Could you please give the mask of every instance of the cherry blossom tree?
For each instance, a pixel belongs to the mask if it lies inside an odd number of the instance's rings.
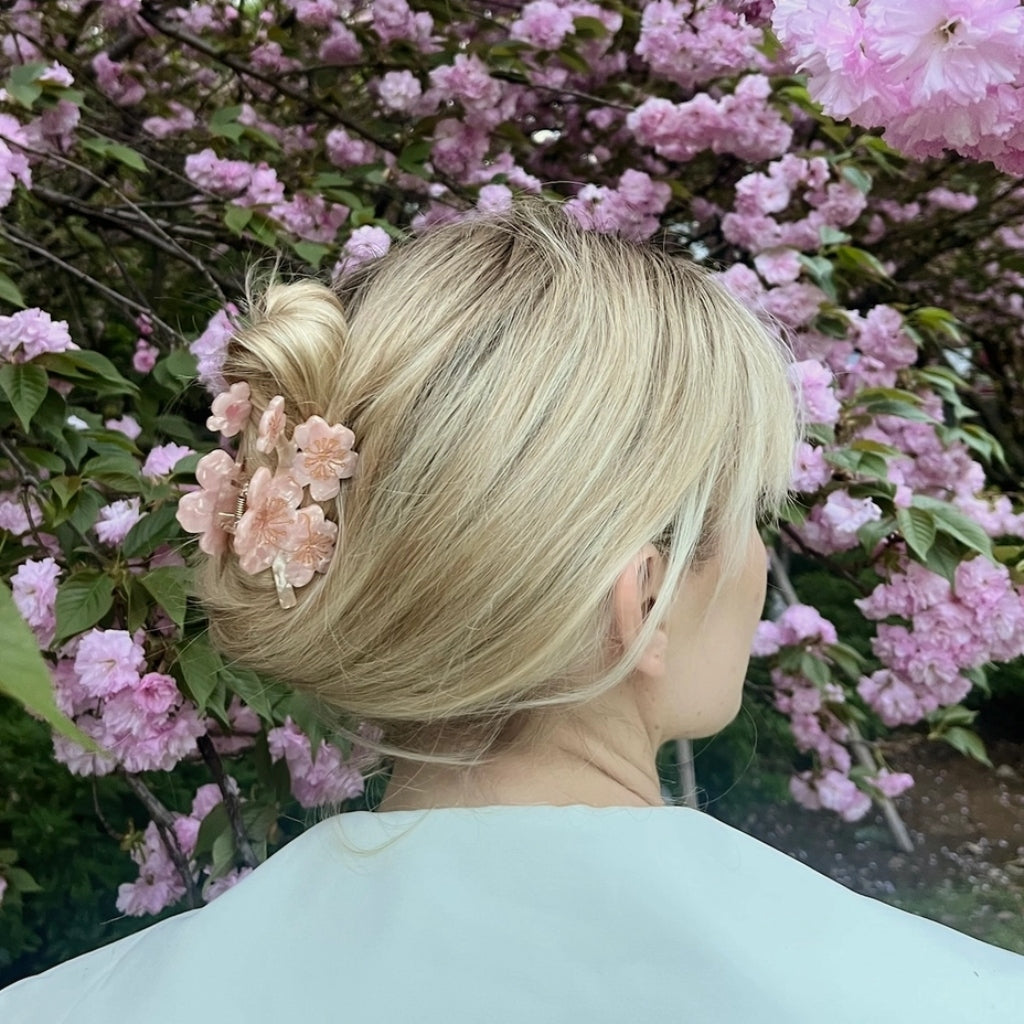
[[[804,766],[791,780],[796,800],[855,820],[913,783],[884,763],[888,730],[914,726],[984,760],[965,702],[984,682],[984,667],[1024,653],[1024,528],[1015,483],[1024,469],[1021,313],[1024,299],[1024,86],[1024,8],[1015,0],[718,0],[539,0],[495,3],[388,0],[54,0],[17,0],[0,14],[0,473],[0,559],[10,586],[0,603],[5,649],[0,685],[55,724],[54,755],[77,775],[117,774],[145,805],[152,820],[123,839],[140,875],[117,894],[118,909],[139,915],[214,898],[279,846],[287,809],[358,799],[371,759],[330,732],[311,701],[218,658],[189,594],[190,536],[175,516],[184,491],[184,523],[208,553],[218,536],[204,527],[224,479],[211,430],[230,434],[241,408],[220,374],[245,269],[260,258],[330,278],[385,252],[393,240],[457,218],[507,208],[518,192],[558,199],[586,229],[680,245],[788,338],[809,431],[795,459],[792,503],[769,537],[786,610],[762,623],[755,646],[772,684],[749,695],[787,718]],[[842,637],[785,570],[791,558],[825,566],[856,589],[866,645]],[[154,778],[198,763],[212,779],[180,807],[156,797]],[[26,873],[0,864],[0,888],[27,889]]]

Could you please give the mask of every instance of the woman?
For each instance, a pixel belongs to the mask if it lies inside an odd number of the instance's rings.
[[[504,218],[468,220],[409,244],[345,280],[338,295],[311,283],[271,287],[232,345],[212,424],[237,439],[239,456],[211,455],[179,517],[208,554],[199,577],[215,640],[227,656],[315,693],[349,720],[375,725],[395,768],[381,812],[341,815],[312,828],[221,899],[0,993],[2,1022],[197,1021],[366,1020],[394,1022],[617,1021],[813,1022],[1013,1020],[1024,1000],[1024,960],[854,895],[706,815],[662,805],[654,755],[665,739],[710,735],[734,717],[765,586],[765,554],[754,525],[785,494],[796,431],[784,360],[767,334],[699,268],[663,252],[576,230],[559,210],[526,203]]]

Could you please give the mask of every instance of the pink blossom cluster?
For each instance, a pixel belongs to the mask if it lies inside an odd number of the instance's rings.
[[[792,128],[770,103],[771,87],[768,78],[760,74],[747,74],[740,79],[733,92],[716,99],[704,91],[679,104],[660,97],[645,99],[625,120],[638,143],[649,147],[660,156],[672,161],[687,161],[705,150],[720,154],[731,154],[748,161],[757,162],[782,156],[790,146],[793,136]]]
[[[797,802],[811,810],[829,809],[847,821],[858,821],[871,809],[871,796],[850,778],[852,763],[849,747],[852,737],[850,729],[840,718],[837,709],[846,703],[846,693],[840,685],[830,682],[821,686],[804,677],[773,667],[771,674],[774,687],[776,708],[790,719],[792,733],[798,750],[814,757],[814,768],[795,774],[790,781],[790,791]],[[776,620],[761,621],[756,632],[752,652],[756,656],[774,656],[784,648],[801,648],[814,657],[828,660],[828,645],[837,643],[837,633],[833,624],[812,607],[794,603]],[[881,796],[893,798],[914,784],[911,775],[883,770],[865,780]]]
[[[362,794],[364,784],[362,772],[367,766],[364,758],[357,752],[347,761],[336,746],[321,740],[314,755],[309,737],[288,717],[283,725],[269,731],[267,736],[271,755],[276,762],[284,758],[289,770],[292,792],[303,807],[311,808],[331,804],[338,804]]]
[[[26,362],[46,353],[58,353],[79,348],[71,339],[67,322],[62,320],[54,321],[49,313],[39,308],[31,308],[19,311],[9,316],[0,316],[0,360],[15,362]]]
[[[654,0],[643,8],[640,37],[635,51],[649,66],[653,74],[671,81],[688,90],[715,79],[732,75],[738,67],[767,71],[768,64],[759,49],[762,39],[762,28],[748,22],[743,12],[738,12],[721,3],[705,4],[687,0]]]
[[[206,730],[195,706],[184,699],[172,677],[160,672],[146,672],[146,653],[139,638],[123,630],[92,629],[67,645],[52,670],[57,705],[76,722],[80,730],[96,741],[102,752],[94,754],[64,736],[54,737],[55,756],[77,775],[103,775],[120,765],[130,772],[157,770],[168,771],[195,750],[195,742]]]
[[[953,584],[915,562],[909,562],[857,604],[867,619],[882,620],[898,615],[907,625],[879,622],[872,648],[884,667],[861,680],[857,690],[887,726],[914,723],[939,708],[962,701],[973,685],[963,672],[993,661],[1009,661],[1024,654],[1024,595],[1013,585],[1006,567],[977,556],[957,566]]]
[[[1024,8],[1015,0],[858,0],[777,0],[771,24],[799,69],[807,74],[810,93],[832,116],[868,127],[884,127],[887,141],[913,157],[933,157],[948,148],[973,159],[990,160],[1010,174],[1024,173]]]
[[[941,402],[935,395],[922,397],[922,409],[933,417],[933,422],[912,420],[891,416],[880,416],[861,431],[861,437],[892,446],[899,453],[887,459],[888,479],[897,486],[896,503],[908,506],[913,492],[950,500],[959,510],[979,524],[991,536],[1024,536],[1024,515],[1015,511],[1008,496],[986,497],[983,493],[986,483],[985,471],[961,440],[947,441],[940,436]]]
[[[228,343],[235,330],[232,318],[237,317],[239,312],[235,305],[229,302],[225,307],[217,311],[209,320],[205,329],[189,346],[191,353],[197,360],[197,373],[199,381],[210,391],[214,393],[222,391],[226,385],[222,373],[222,369],[226,356]]]
[[[659,227],[661,217],[671,198],[671,188],[666,183],[654,180],[643,171],[627,170],[622,174],[616,187],[587,184],[566,205],[566,209],[585,228],[605,233],[615,233],[637,241],[649,238]]]
[[[29,159],[23,149],[30,141],[25,129],[14,117],[8,114],[0,114],[0,209],[7,206],[13,197],[15,188],[19,183],[26,188],[32,188],[32,177]]]
[[[728,241],[754,254],[783,249],[815,252],[821,247],[823,228],[841,229],[852,225],[866,208],[866,195],[852,183],[839,177],[834,178],[828,162],[822,157],[805,158],[788,153],[768,164],[767,170],[751,172],[736,183],[734,209],[722,218],[722,231]],[[808,212],[792,220],[780,220],[778,215],[803,206]],[[769,283],[788,283],[789,274],[776,271],[779,281],[770,280],[771,274],[765,276]],[[765,263],[765,269],[773,268],[773,263]]]
[[[131,850],[131,856],[140,869],[137,880],[119,885],[116,906],[121,913],[131,916],[155,914],[179,901],[186,893],[186,884],[168,851],[167,842],[175,841],[192,872],[192,882],[201,883],[203,876],[193,862],[200,826],[208,814],[223,801],[222,792],[216,784],[205,784],[196,791],[189,815],[175,815],[171,830],[174,839],[164,840],[156,824],[151,821]],[[203,899],[209,903],[250,873],[252,868],[233,869],[217,879],[208,878],[202,888]],[[227,777],[224,784],[236,797],[239,789],[234,779]]]
[[[846,697],[842,687],[832,682],[820,687],[808,678],[774,667],[771,672],[777,709],[789,717],[796,748],[815,757],[815,769],[796,774],[790,781],[791,793],[798,802],[812,809],[828,808],[849,821],[859,820],[870,809],[871,799],[849,777],[852,761],[848,746],[851,737],[849,729],[837,715],[836,708],[845,703]],[[812,607],[800,604],[788,606],[778,619],[761,621],[756,631],[752,651],[755,656],[774,656],[784,648],[801,648],[818,658],[827,658],[827,645],[837,643],[837,633],[833,624]]]

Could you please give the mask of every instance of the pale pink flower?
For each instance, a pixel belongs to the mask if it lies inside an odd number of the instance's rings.
[[[333,554],[338,525],[325,519],[322,508],[317,504],[299,510],[295,522],[285,541],[285,549],[288,555],[285,573],[288,583],[295,587],[305,586],[315,574],[326,572]]]
[[[251,413],[250,392],[249,385],[243,381],[231,384],[228,389],[215,397],[211,407],[211,414],[206,423],[208,429],[228,437],[238,434],[245,426]]]
[[[295,429],[294,438],[298,451],[293,469],[294,478],[303,486],[309,486],[311,495],[317,501],[329,500],[340,492],[340,480],[353,476],[357,461],[357,454],[352,449],[355,439],[351,430],[340,424],[330,425],[319,416],[313,416]]]
[[[382,104],[391,111],[406,112],[413,112],[417,106],[422,94],[422,87],[418,78],[411,72],[406,70],[388,72],[377,82],[377,93]]]
[[[773,620],[763,620],[758,623],[753,640],[751,651],[752,655],[758,657],[770,656],[778,652],[782,642],[778,625]]]
[[[259,422],[256,446],[257,450],[263,453],[269,453],[274,450],[285,429],[286,421],[284,409],[285,402],[283,397],[279,395],[271,399]]]
[[[907,773],[895,773],[883,768],[876,776],[867,777],[865,781],[877,788],[884,796],[891,799],[897,797],[914,785],[914,778]]]
[[[106,697],[127,688],[134,688],[139,684],[141,671],[145,665],[145,652],[127,631],[93,629],[82,637],[78,644],[74,661],[74,671],[83,690],[94,697]]]
[[[121,543],[135,524],[144,517],[140,511],[138,497],[116,501],[102,508],[94,528],[98,537],[103,543],[113,546]]]
[[[141,427],[133,416],[126,414],[119,418],[114,418],[108,419],[104,422],[104,426],[108,429],[121,433],[133,441],[137,439],[141,433]]]
[[[272,760],[285,759],[290,773],[292,791],[302,806],[309,808],[343,801],[359,795],[363,790],[364,782],[359,769],[360,761],[356,755],[346,761],[337,747],[321,740],[314,760],[309,739],[288,716],[283,726],[268,731],[267,738]]]
[[[198,378],[209,390],[219,392],[226,387],[222,372],[228,344],[235,328],[231,318],[238,314],[237,307],[230,303],[211,317],[205,329],[189,346],[190,352],[196,357]]]
[[[22,563],[11,578],[11,589],[14,602],[22,616],[34,632],[42,648],[48,647],[53,640],[55,627],[55,604],[57,592],[57,581],[62,571],[53,558],[45,558],[41,560],[28,560]]]
[[[277,554],[284,549],[297,518],[297,510],[303,495],[302,485],[289,473],[271,474],[267,467],[260,467],[253,475],[248,488],[245,512],[237,524],[234,541],[234,548],[243,571],[254,574],[271,567]]]
[[[832,425],[838,421],[840,405],[832,387],[833,377],[832,372],[816,360],[805,360],[791,365],[790,370],[791,378],[798,384],[803,406],[810,423]]]
[[[240,488],[237,480],[238,467],[233,459],[221,449],[216,449],[200,459],[195,473],[201,489],[182,495],[175,518],[186,531],[200,535],[199,546],[202,551],[210,555],[222,554],[227,548],[228,535],[224,530],[224,524],[233,518]]]
[[[187,446],[169,442],[169,443],[152,448],[142,466],[142,475],[149,478],[156,478],[170,474],[178,462],[190,455],[194,454],[194,450]]]
[[[814,608],[807,605],[795,604],[789,606],[778,619],[780,634],[780,643],[784,645],[798,645],[807,640],[819,641],[828,644],[835,644],[837,640],[837,633],[834,625],[826,619]]]
[[[213,901],[250,875],[254,869],[249,866],[233,869],[222,876],[209,882],[203,889],[203,899],[208,903]]]
[[[982,99],[990,86],[1012,83],[1020,73],[1024,54],[1024,11],[1017,0],[908,0],[883,3],[876,0],[864,5],[865,33],[870,39],[871,48],[886,65],[887,74],[892,80],[906,82],[911,91],[912,102],[922,105],[940,93],[960,104]]]
[[[19,311],[9,316],[0,316],[0,357],[15,362],[23,362],[49,352],[61,352],[79,348],[71,340],[66,320],[54,321],[48,312],[37,307]]]
[[[390,236],[384,229],[371,225],[365,225],[354,230],[342,249],[343,255],[334,268],[332,276],[337,277],[349,272],[363,263],[380,257],[388,252],[391,242]]]
[[[152,371],[160,354],[160,349],[141,337],[137,339],[132,361],[132,366],[135,371],[141,374],[147,374]]]

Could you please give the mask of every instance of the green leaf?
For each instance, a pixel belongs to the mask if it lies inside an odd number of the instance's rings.
[[[178,534],[176,523],[176,505],[172,503],[165,504],[143,516],[129,531],[121,545],[121,551],[125,558],[135,558],[148,556],[160,545]]]
[[[249,224],[253,216],[253,208],[234,205],[229,205],[226,209],[224,215],[224,223],[234,234],[241,235]]]
[[[980,736],[972,730],[956,725],[936,734],[930,734],[929,738],[939,738],[946,742],[961,753],[991,768],[992,763],[988,756],[985,745]]]
[[[82,468],[82,476],[116,490],[132,493],[140,493],[142,486],[139,463],[128,453],[110,453],[99,455],[87,461]]]
[[[69,517],[69,523],[81,534],[85,534],[95,523],[100,509],[105,503],[105,499],[95,488],[86,486],[79,490],[75,499],[74,507]]]
[[[871,175],[854,165],[848,164],[842,167],[841,172],[844,178],[866,195],[870,193],[873,183]]]
[[[26,304],[18,288],[10,277],[4,273],[0,273],[0,299],[10,304],[19,308],[25,308]]]
[[[8,78],[5,88],[14,100],[30,110],[36,100],[41,96],[43,89],[37,80],[49,66],[43,62],[30,62],[17,65],[13,68]]]
[[[44,470],[48,473],[61,473],[65,468],[65,461],[50,451],[32,446],[21,446],[18,453],[23,459],[31,464]]]
[[[81,141],[82,147],[101,156],[108,157],[130,168],[143,173],[148,173],[148,167],[140,154],[129,147],[105,138],[90,138]]]
[[[207,855],[212,851],[213,845],[219,835],[230,828],[229,819],[226,806],[222,802],[215,805],[202,820],[198,831],[195,848],[195,855],[200,856]]]
[[[59,587],[56,602],[56,630],[55,641],[59,643],[96,625],[113,606],[113,582],[109,576],[96,570],[83,570],[73,575]]]
[[[323,244],[304,241],[294,242],[292,247],[298,256],[302,259],[314,269],[319,269],[321,262],[328,253],[332,251],[330,247]]]
[[[913,552],[917,555],[920,560],[925,561],[934,543],[936,535],[936,525],[934,515],[926,510],[912,506],[908,508],[899,507],[895,509],[896,521],[900,532]]]
[[[963,560],[961,547],[954,541],[944,534],[938,532],[935,542],[924,561],[926,568],[946,579],[951,585],[955,583],[956,570]]]
[[[853,682],[857,682],[863,674],[863,658],[854,648],[842,643],[836,643],[826,647],[827,654],[834,664]]]
[[[37,640],[17,609],[8,586],[5,582],[0,588],[0,642],[4,654],[0,661],[0,690],[17,701],[30,712],[40,716],[54,729],[90,750],[97,750],[94,742],[79,731],[74,725],[57,707],[54,699],[50,675],[39,649]]]
[[[200,636],[180,646],[178,661],[184,681],[192,698],[201,710],[205,709],[209,700],[217,690],[219,673],[223,670],[223,663],[219,654],[213,649],[205,636]]]
[[[47,371],[41,366],[33,362],[16,364],[7,362],[0,366],[0,387],[13,407],[25,431],[29,432],[31,420],[46,396],[49,387]]]
[[[819,658],[804,649],[800,652],[799,665],[799,674],[812,682],[821,689],[832,681],[831,673],[827,664]]]
[[[140,579],[141,584],[160,605],[175,624],[180,627],[184,625],[190,576],[190,571],[187,567],[177,566],[167,566],[154,569]]]
[[[85,349],[45,355],[37,361],[52,373],[74,380],[88,381],[92,391],[104,396],[109,395],[125,394],[134,396],[138,394],[138,387],[122,375],[110,360],[97,351]]]
[[[969,548],[979,552],[991,559],[993,555],[991,540],[981,527],[947,502],[925,496],[917,495],[912,499],[912,506],[931,512],[935,519],[938,530],[956,539]]]
[[[400,168],[408,173],[417,175],[422,173],[422,165],[429,158],[432,148],[432,144],[430,140],[420,138],[413,141],[404,148],[398,158],[398,164]]]
[[[180,383],[189,383],[197,376],[197,363],[196,358],[187,347],[181,347],[173,350],[165,359],[161,360],[160,365],[173,377]]]
[[[266,722],[276,722],[275,708],[287,695],[287,691],[281,684],[268,681],[251,671],[233,667],[225,669],[226,681],[228,690],[236,694]]]

